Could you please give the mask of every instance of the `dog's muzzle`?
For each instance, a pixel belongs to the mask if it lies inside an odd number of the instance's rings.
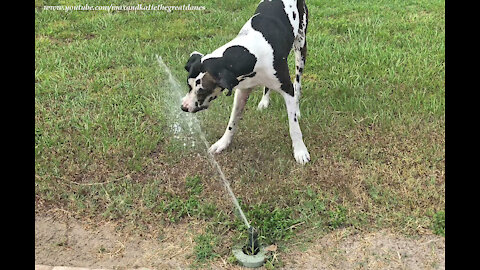
[[[201,107],[197,107],[193,109],[194,110],[190,112],[192,113],[196,113],[197,112],[208,108],[208,106],[199,106]],[[182,105],[181,106],[181,110],[185,112],[189,112],[188,108],[187,108]]]

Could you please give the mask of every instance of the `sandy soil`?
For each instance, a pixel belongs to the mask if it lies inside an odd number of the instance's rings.
[[[44,265],[120,269],[143,267],[155,269],[187,269],[192,265],[193,259],[194,236],[200,232],[201,224],[178,224],[163,232],[161,239],[153,239],[148,237],[116,232],[114,224],[104,224],[100,226],[92,226],[86,222],[82,222],[69,218],[50,216],[36,216],[35,223],[35,263]],[[421,236],[414,239],[396,235],[385,230],[372,233],[361,233],[353,234],[349,229],[342,229],[331,233],[319,239],[313,239],[311,243],[292,248],[290,252],[275,254],[284,263],[282,269],[445,269],[445,238],[432,235]],[[220,258],[210,264],[209,269],[244,269],[238,266],[229,264],[225,258]]]
[[[285,269],[445,269],[445,238],[434,235],[421,236],[413,239],[402,236],[396,235],[385,230],[379,232],[362,234],[357,234],[351,235],[347,229],[334,232],[314,242],[307,250],[294,252],[284,259],[286,265]]]

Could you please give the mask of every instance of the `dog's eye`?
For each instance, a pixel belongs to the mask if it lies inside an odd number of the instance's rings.
[[[201,83],[200,79],[198,79],[195,81],[195,85],[199,85]]]

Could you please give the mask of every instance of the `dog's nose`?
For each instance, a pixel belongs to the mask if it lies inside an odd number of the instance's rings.
[[[188,112],[188,108],[187,108],[182,105],[181,104],[181,108],[184,112]]]

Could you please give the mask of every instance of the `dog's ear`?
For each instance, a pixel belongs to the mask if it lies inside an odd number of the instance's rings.
[[[218,75],[219,78],[218,83],[219,86],[225,89],[225,88],[228,89],[228,93],[225,95],[230,96],[232,93],[233,89],[239,82],[235,76],[232,72],[226,69],[223,69]]]
[[[187,72],[190,72],[190,69],[194,63],[200,62],[200,61],[203,56],[204,55],[196,51],[195,51],[191,53],[189,58],[185,66],[184,67]]]

